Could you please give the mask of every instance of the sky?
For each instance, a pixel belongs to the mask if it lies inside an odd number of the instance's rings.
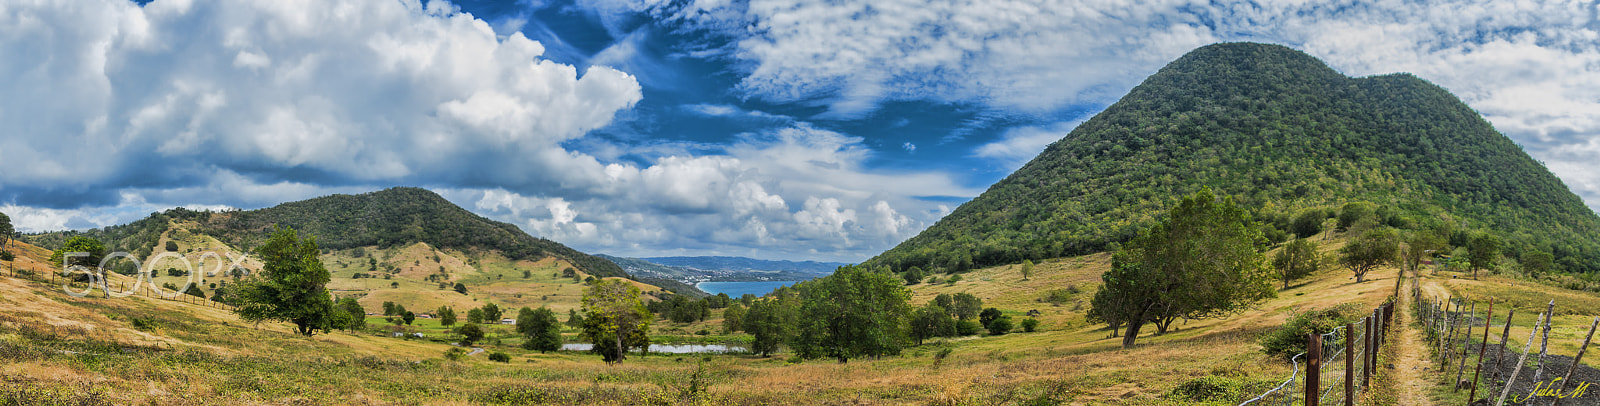
[[[951,0],[594,0],[590,1],[242,0],[218,1],[0,0],[0,104],[0,209],[24,233],[122,224],[171,207],[251,209],[337,193],[361,193],[397,186],[427,187],[468,210],[587,252],[627,256],[726,255],[773,259],[860,262],[911,237],[1017,168],[1173,59],[1206,44],[1231,41],[1276,43],[1302,50],[1352,77],[1408,71],[1453,92],[1562,180],[1593,209],[1600,201],[1600,4],[1574,1],[1155,1]]]

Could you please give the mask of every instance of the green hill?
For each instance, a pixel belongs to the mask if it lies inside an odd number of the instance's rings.
[[[265,239],[275,227],[286,226],[316,237],[320,248],[335,250],[369,246],[391,248],[422,242],[439,249],[496,251],[513,260],[557,257],[572,263],[586,273],[600,277],[630,277],[612,262],[577,251],[552,241],[528,235],[513,225],[484,218],[459,207],[425,188],[398,187],[356,195],[331,195],[255,210],[213,213],[176,208],[129,224],[76,232],[58,232],[24,236],[31,243],[53,249],[59,247],[69,236],[81,234],[101,239],[110,250],[133,252],[146,259],[173,220],[197,223],[198,227],[191,231],[212,236],[234,247],[249,250]]]
[[[1507,239],[1510,258],[1529,248],[1552,251],[1558,268],[1579,272],[1600,271],[1600,219],[1554,176],[1448,91],[1407,73],[1350,79],[1304,53],[1278,45],[1231,43],[1200,47],[1166,66],[1118,101],[1048,147],[1041,155],[915,237],[866,262],[902,270],[914,267],[952,271],[1103,251],[1110,243],[1127,241],[1180,198],[1205,186],[1234,197],[1270,227],[1283,232],[1296,212],[1310,208],[1335,208],[1345,202],[1363,200],[1379,204],[1387,221],[1454,230],[1459,238],[1467,230],[1488,230]]]

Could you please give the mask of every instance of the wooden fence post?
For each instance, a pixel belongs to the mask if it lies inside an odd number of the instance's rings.
[[[1538,360],[1538,365],[1535,370],[1533,378],[1535,384],[1541,382],[1542,374],[1544,367],[1544,361],[1547,353],[1547,349],[1549,334],[1553,319],[1553,312],[1554,300],[1552,299],[1549,303],[1547,308],[1546,317],[1542,332],[1541,349]]]
[[[1581,360],[1592,338],[1597,327],[1600,327],[1600,317],[1596,317],[1592,323],[1583,343],[1564,377],[1560,387],[1556,391],[1557,395],[1551,406],[1559,405],[1563,398],[1562,393],[1566,388],[1571,379],[1574,370],[1582,367]]]
[[[1480,345],[1479,361],[1475,370],[1474,377],[1472,382],[1468,400],[1469,403],[1475,400],[1477,385],[1485,359],[1487,340],[1489,334],[1493,311],[1494,299],[1491,297],[1486,315],[1485,326],[1482,339]]]
[[[1312,330],[1307,337],[1307,349],[1308,361],[1306,369],[1305,400],[1305,406],[1317,406],[1320,390],[1320,375],[1322,351],[1321,335]]]
[[[1518,362],[1508,377],[1498,401],[1495,405],[1499,406],[1503,406],[1507,397],[1523,366],[1526,360],[1539,326],[1539,320],[1536,319],[1536,322],[1525,345],[1524,354],[1520,357]],[[1540,315],[1541,318],[1546,317],[1545,315]]]
[[[1458,373],[1456,378],[1453,382],[1453,392],[1457,392],[1460,386],[1459,382],[1463,379],[1467,352],[1470,346],[1463,344],[1461,350],[1460,359],[1458,365]],[[1470,307],[1467,320],[1464,324],[1466,330],[1463,336],[1463,340],[1468,344],[1470,343],[1471,329],[1473,324],[1472,319],[1475,314],[1475,302]]]
[[[1363,362],[1362,360],[1363,378],[1362,387],[1365,388],[1369,387],[1372,373],[1373,343],[1373,334],[1375,333],[1374,324],[1374,320],[1369,316],[1364,321],[1365,334],[1364,339]]]
[[[1345,406],[1354,406],[1353,390],[1354,368],[1353,369],[1354,353],[1354,341],[1356,331],[1352,322],[1345,325],[1345,336],[1344,343],[1345,351],[1344,402]]]
[[[1509,331],[1515,312],[1515,307],[1510,309],[1506,318],[1501,340],[1494,359],[1494,369],[1489,381],[1491,386],[1498,380],[1501,373],[1500,363],[1502,362],[1505,349],[1508,344]]]

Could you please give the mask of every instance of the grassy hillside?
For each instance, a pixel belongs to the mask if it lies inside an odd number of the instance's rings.
[[[1491,230],[1507,239],[1510,258],[1532,248],[1553,252],[1557,266],[1571,272],[1600,272],[1600,219],[1547,170],[1446,90],[1406,73],[1353,79],[1296,50],[1274,45],[1239,43],[1204,46],[1167,65],[1117,102],[1047,148],[1042,154],[923,232],[866,263],[904,270],[913,267],[954,271],[1104,251],[1108,243],[1128,241],[1183,196],[1205,187],[1230,195],[1281,235],[1297,212],[1310,208],[1334,208],[1348,201],[1365,200],[1383,206],[1388,222],[1443,228]]]

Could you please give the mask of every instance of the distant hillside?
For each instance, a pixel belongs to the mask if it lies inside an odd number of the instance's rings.
[[[282,204],[258,210],[211,213],[176,208],[129,224],[80,232],[107,242],[108,248],[140,253],[146,258],[172,220],[196,222],[200,227],[193,231],[210,235],[230,245],[248,250],[265,240],[273,229],[282,226],[292,227],[302,234],[315,236],[320,247],[335,250],[367,246],[389,248],[421,242],[440,249],[497,251],[511,259],[536,259],[551,256],[564,259],[589,274],[602,277],[628,277],[627,273],[612,262],[577,251],[555,242],[530,236],[513,225],[484,218],[459,207],[425,188],[399,187],[356,195],[333,195]],[[78,232],[70,231],[24,236],[29,242],[53,249]]]
[[[763,260],[740,257],[712,256],[701,256],[697,257],[658,257],[640,258],[646,261],[662,265],[682,267],[713,271],[755,271],[766,272],[783,271],[821,275],[831,274],[837,268],[849,264],[811,261]]]
[[[1506,238],[1509,258],[1531,247],[1553,251],[1558,267],[1581,272],[1600,271],[1600,218],[1544,167],[1446,90],[1406,73],[1351,79],[1297,50],[1275,45],[1232,43],[1200,47],[1163,68],[1118,101],[1048,147],[1042,154],[918,235],[865,263],[903,270],[912,267],[953,271],[1102,251],[1111,243],[1129,240],[1182,197],[1206,186],[1235,198],[1275,231],[1285,231],[1293,214],[1306,208],[1333,208],[1348,201],[1365,200],[1383,206],[1389,221],[1456,230],[1485,229]]]
[[[845,265],[819,262],[769,261],[738,257],[678,257],[634,258],[616,257],[602,254],[597,256],[613,261],[633,276],[669,279],[690,284],[709,281],[720,282],[763,281],[791,281],[808,280],[828,275],[836,268]]]

